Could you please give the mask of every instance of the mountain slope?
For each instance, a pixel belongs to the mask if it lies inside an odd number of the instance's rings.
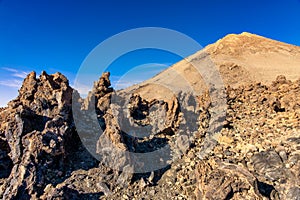
[[[208,46],[191,56],[182,60],[154,77],[141,83],[123,90],[125,93],[134,91],[148,97],[154,95],[158,95],[163,98],[172,96],[172,93],[176,93],[187,90],[191,90],[198,94],[202,93],[207,85],[201,76],[201,72],[212,66],[219,72],[225,85],[229,85],[232,87],[236,87],[242,84],[249,83],[261,82],[265,84],[270,84],[279,75],[283,75],[290,80],[297,80],[300,76],[300,47],[277,41],[253,34],[244,32],[240,34],[230,34],[219,40],[215,43]],[[201,66],[200,72],[192,65]],[[156,91],[154,94],[150,91]]]

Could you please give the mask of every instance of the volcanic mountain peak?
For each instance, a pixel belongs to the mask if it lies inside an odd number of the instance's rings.
[[[138,89],[146,96],[151,96],[151,91],[157,91],[155,95],[162,93],[165,96],[167,96],[166,88],[171,88],[173,93],[178,93],[190,88],[197,93],[201,93],[207,85],[203,79],[202,75],[208,69],[214,67],[223,80],[224,85],[229,85],[233,87],[237,87],[242,84],[248,83],[261,82],[269,85],[278,75],[284,75],[291,80],[297,80],[300,75],[300,47],[281,42],[274,40],[250,33],[244,32],[240,34],[230,34],[190,56],[175,64],[171,67],[162,72],[156,76],[142,83],[129,88],[125,91]]]
[[[228,34],[222,38],[218,40],[215,44],[218,44],[228,42],[247,41],[245,40],[250,39],[263,39],[264,37],[254,34],[247,32],[243,32],[239,34],[237,34],[231,33],[233,34]],[[266,37],[265,39],[267,39]]]
[[[246,54],[251,54],[268,53],[272,52],[277,53],[293,55],[300,55],[300,48],[296,46],[288,44],[271,39],[261,36],[246,32],[239,34],[229,34],[224,37],[220,39],[215,43],[207,46],[206,50],[212,54],[217,55],[221,55],[240,56]]]

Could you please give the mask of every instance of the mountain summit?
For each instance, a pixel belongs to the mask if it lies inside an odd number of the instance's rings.
[[[214,68],[225,85],[235,88],[243,84],[249,84],[259,82],[266,84],[272,83],[278,75],[283,75],[290,80],[295,80],[299,78],[300,74],[300,47],[277,41],[254,34],[244,32],[240,34],[230,34],[190,56],[175,64],[152,78],[141,83],[125,89],[122,92],[126,93],[131,92],[139,93],[145,97],[150,98],[154,97],[170,98],[174,93],[178,93],[184,90],[190,90],[200,95],[207,87],[207,83],[203,78],[202,73],[206,73],[209,68]],[[217,77],[211,77],[212,80]],[[154,94],[152,91],[156,91]]]
[[[204,50],[208,52],[216,66],[218,66],[221,72],[224,70],[224,72],[232,73],[233,72],[228,72],[226,68],[232,69],[231,65],[239,66],[241,70],[245,72],[244,76],[231,77],[229,78],[224,76],[225,83],[232,84],[245,81],[253,81],[265,83],[270,83],[279,75],[284,74],[288,79],[295,80],[299,77],[300,71],[299,62],[300,64],[300,47],[288,44],[267,38],[249,33],[245,32],[241,34],[230,34],[219,40],[215,43],[207,46]]]

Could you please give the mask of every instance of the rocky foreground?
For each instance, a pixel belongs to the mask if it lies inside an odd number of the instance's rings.
[[[149,138],[138,139],[128,136],[119,126],[118,115],[114,115],[115,106],[110,103],[113,97],[114,91],[110,86],[109,73],[104,73],[86,99],[82,99],[69,85],[68,80],[60,73],[49,75],[43,72],[38,78],[33,71],[26,78],[17,98],[0,111],[0,198],[6,199],[203,199],[300,199],[300,80],[290,81],[283,76],[279,76],[269,85],[258,83],[242,84],[237,88],[226,87],[226,116],[217,134],[210,138],[208,130],[212,114],[210,97],[207,92],[195,98],[196,104],[191,108],[197,115],[192,127],[184,127],[188,123],[181,120],[185,110],[180,109],[180,102],[187,103],[188,100],[179,101],[179,98],[184,99],[188,94],[165,101],[156,99],[146,100],[137,94],[130,96],[128,118],[132,124],[148,125],[158,133]],[[88,134],[93,132],[93,127],[81,122],[74,123],[72,106],[76,106],[83,112],[82,119],[89,119],[89,108],[95,107],[98,124],[115,147],[123,151],[138,152],[148,152],[168,144],[171,149],[170,164],[161,169],[145,173],[129,173],[130,169],[134,172],[133,163],[139,161],[122,159],[119,155],[109,155],[112,162],[118,163],[120,171],[110,168],[101,159],[93,157],[79,138],[78,129],[85,129]],[[104,148],[102,136],[90,134],[87,138],[91,140],[96,153],[100,154]],[[180,126],[196,132],[191,141],[181,136]],[[204,151],[203,142],[208,139],[214,144],[204,157],[200,155]],[[155,124],[150,120],[154,117],[166,119],[163,124]],[[152,112],[151,107],[157,108]]]

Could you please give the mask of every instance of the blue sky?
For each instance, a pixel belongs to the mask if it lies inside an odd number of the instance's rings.
[[[212,0],[208,1],[192,0],[88,0],[0,0],[0,106],[5,105],[7,101],[17,96],[17,91],[26,73],[33,71],[40,73],[43,69],[50,73],[59,71],[66,75],[72,83],[81,64],[90,51],[100,43],[109,37],[132,28],[147,27],[162,27],[176,30],[188,35],[204,46],[215,41],[229,33],[239,33],[246,31],[300,46],[300,0],[242,0]],[[112,78],[116,80],[135,66],[145,67],[145,63],[155,63],[153,73],[163,69],[182,58],[166,52],[154,50],[132,52],[118,60],[111,66]],[[122,84],[126,85],[128,80],[139,81],[147,77],[141,75],[138,80],[131,77]]]

